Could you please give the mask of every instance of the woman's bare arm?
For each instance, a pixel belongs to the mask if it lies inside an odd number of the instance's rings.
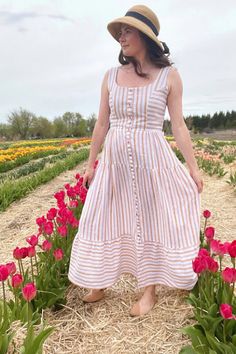
[[[95,162],[98,154],[103,143],[109,127],[109,119],[110,111],[109,102],[108,79],[108,71],[107,71],[104,76],[101,89],[101,94],[99,112],[98,118],[95,124],[94,130],[93,131],[91,144],[90,153],[88,161],[87,166],[93,168]]]
[[[167,104],[170,117],[172,130],[176,143],[183,155],[188,166],[190,171],[194,171],[199,170],[197,162],[194,155],[194,150],[193,150],[191,138],[183,117],[182,105],[182,101],[183,87],[181,78],[179,73],[176,69],[172,70],[169,73],[169,79],[170,87],[169,94],[167,100]]]

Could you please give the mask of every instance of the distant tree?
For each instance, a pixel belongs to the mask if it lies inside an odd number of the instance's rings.
[[[9,124],[1,123],[0,124],[0,140],[11,140],[12,136],[11,128]]]
[[[53,126],[54,136],[55,138],[64,137],[67,135],[67,129],[66,125],[64,121],[61,117],[56,117],[53,121]]]
[[[41,116],[39,117],[34,117],[32,121],[32,125],[30,129],[31,135],[32,136],[39,138],[49,138],[53,136],[53,124],[46,118]]]
[[[27,139],[29,136],[30,129],[32,125],[33,118],[36,118],[35,114],[21,108],[18,111],[16,110],[12,112],[8,116],[8,121],[11,127],[12,133],[12,134],[17,136],[21,139]]]
[[[88,135],[92,135],[92,133],[94,129],[95,124],[97,120],[97,117],[95,113],[92,113],[87,119],[87,127]]]

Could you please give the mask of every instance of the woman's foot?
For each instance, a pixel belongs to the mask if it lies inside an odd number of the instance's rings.
[[[82,299],[83,302],[95,302],[101,300],[103,297],[104,299],[105,294],[104,293],[104,289],[91,289],[88,294],[85,295]]]
[[[149,291],[145,292],[141,298],[133,305],[130,311],[130,315],[133,316],[138,316],[147,314],[154,306],[157,301],[156,299],[155,290],[151,290],[151,292]]]

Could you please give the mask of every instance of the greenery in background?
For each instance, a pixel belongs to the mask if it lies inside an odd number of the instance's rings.
[[[84,148],[71,154],[62,161],[58,161],[51,167],[47,167],[32,176],[21,179],[17,181],[8,181],[0,185],[0,211],[4,211],[12,202],[20,199],[27,194],[32,191],[37,187],[51,180],[63,172],[74,168],[78,164],[82,161],[86,160],[89,155],[89,148]]]
[[[0,123],[0,137],[7,139],[5,140],[21,139],[50,138],[73,137],[80,137],[91,136],[97,119],[97,116],[93,113],[87,118],[82,117],[81,113],[65,112],[62,116],[56,117],[51,122],[47,117],[38,116],[27,110],[21,108],[12,112],[8,117],[8,123]],[[236,111],[232,110],[225,113],[221,111],[213,114],[201,115],[187,116],[184,120],[189,130],[193,131],[193,133],[210,132],[214,130],[236,129]],[[166,134],[171,134],[172,130],[170,120],[164,120],[163,129]]]
[[[0,164],[0,173],[9,171],[17,167],[25,164],[32,160],[34,160],[51,155],[61,154],[61,150],[48,150],[46,151],[41,151],[32,153],[25,156],[20,157],[12,161],[7,161],[3,163]]]
[[[0,174],[0,183],[9,180],[17,179],[21,177],[26,176],[32,173],[42,170],[45,166],[47,164],[52,164],[56,162],[58,160],[63,159],[75,152],[73,151],[65,151],[63,152],[58,154],[58,155],[46,157],[41,159],[38,161],[34,161],[27,163],[24,165],[12,171],[3,173]]]

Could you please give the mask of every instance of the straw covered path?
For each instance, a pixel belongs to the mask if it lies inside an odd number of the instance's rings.
[[[83,304],[81,297],[88,291],[72,284],[67,290],[67,304],[63,309],[55,313],[48,310],[44,311],[43,316],[47,323],[56,327],[56,331],[48,338],[44,346],[44,354],[77,354],[81,353],[86,354],[125,354],[140,353],[177,354],[182,346],[189,343],[189,339],[180,332],[181,328],[193,323],[191,307],[185,302],[185,297],[189,292],[182,290],[177,290],[157,285],[156,290],[157,302],[153,310],[145,316],[138,318],[129,317],[130,306],[141,296],[142,290],[138,295],[134,291],[136,279],[131,275],[125,273],[116,284],[105,291],[106,297],[102,301],[92,304]],[[56,201],[52,195],[63,187],[65,183],[75,183],[74,175],[78,172],[82,173],[87,162],[83,162],[74,169],[62,174],[47,184],[42,186],[20,201],[14,203],[4,212],[0,214],[0,239],[1,243],[0,254],[1,263],[12,260],[12,248],[25,245],[25,238],[36,232],[37,228],[35,221],[37,217],[44,215],[50,207],[55,207]],[[204,183],[204,189],[201,195],[201,211],[208,209],[213,213],[209,224],[216,228],[216,237],[228,242],[236,238],[236,200],[233,188],[226,183],[228,174],[219,180],[216,176],[211,177],[202,172]],[[22,335],[19,330],[19,341]],[[202,227],[204,221],[202,217]]]

